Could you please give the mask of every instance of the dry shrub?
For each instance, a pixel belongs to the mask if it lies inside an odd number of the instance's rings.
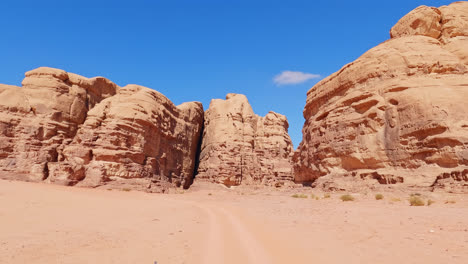
[[[424,200],[423,200],[418,196],[413,196],[415,195],[411,196],[410,197],[409,201],[411,206],[424,206],[425,204]]]
[[[294,194],[290,197],[297,198],[307,198],[308,196],[304,194]]]
[[[339,198],[343,201],[354,201],[355,199],[352,195],[348,194],[344,194],[346,195],[343,195]]]

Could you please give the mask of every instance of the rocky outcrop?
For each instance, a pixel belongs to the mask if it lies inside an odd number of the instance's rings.
[[[80,126],[86,119],[88,111],[105,98],[115,95],[118,90],[118,86],[104,78],[100,77],[89,79],[57,69],[45,68],[40,68],[27,72],[22,83],[23,87],[0,85],[0,168],[2,177],[6,177],[10,173],[14,173],[14,178],[20,178],[24,180],[39,181],[48,177],[47,163],[57,161],[59,155],[58,150],[71,141],[76,134]]]
[[[239,94],[227,94],[226,100],[218,99],[212,100],[208,109],[205,114],[205,121],[198,172],[196,177],[197,181],[203,180],[223,184],[227,186],[251,184],[256,184],[281,186],[285,183],[292,181],[292,169],[290,162],[292,151],[292,144],[288,132],[288,123],[286,117],[270,111],[265,117],[260,117],[254,113],[246,97]]]
[[[145,87],[130,85],[121,88],[104,78],[98,77],[90,79],[60,70],[48,68],[40,68],[27,73],[21,87],[0,85],[0,178],[34,181],[44,181],[67,185],[97,186],[105,184],[117,184],[121,187],[126,185],[136,189],[148,189],[158,191],[170,186],[189,187],[193,178],[196,154],[203,123],[203,109],[201,103],[187,103],[176,106],[160,93]]]
[[[468,2],[458,2],[439,8],[419,7],[400,20],[391,30],[391,39],[368,51],[355,61],[320,82],[308,91],[304,115],[303,139],[294,157],[295,182],[312,183],[332,189],[350,189],[353,185],[396,184],[422,187],[439,186],[434,184],[439,176],[445,173],[464,171],[468,166],[468,119],[466,115],[468,108],[468,8]],[[451,177],[467,187],[464,177]]]

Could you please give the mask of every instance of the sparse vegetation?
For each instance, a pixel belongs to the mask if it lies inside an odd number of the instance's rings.
[[[454,200],[449,200],[445,201],[445,204],[454,204],[457,202]]]
[[[320,199],[318,196],[314,198],[317,200],[321,200]]]
[[[400,202],[401,200],[402,199],[398,198],[395,197],[390,200],[393,202]]]
[[[376,194],[375,197],[376,200],[381,200],[385,197],[381,194]]]
[[[326,198],[327,199],[331,197],[331,195],[327,193],[325,194],[324,194],[323,198]]]
[[[427,201],[427,206],[429,206],[433,204],[434,203],[436,202],[430,199]]]
[[[109,188],[106,190],[111,191],[112,191],[112,188]]]
[[[130,192],[132,190],[129,188],[123,188],[122,190],[126,192]]]
[[[316,198],[317,197],[313,194],[311,194],[310,197],[312,199]]]
[[[212,196],[212,193],[208,193],[209,196]]]
[[[419,196],[411,195],[409,201],[411,206],[424,206],[425,204],[423,200],[423,198],[422,200]]]
[[[355,199],[352,195],[348,194],[344,194],[346,195],[343,195],[339,198],[343,201],[354,201]]]
[[[304,194],[294,194],[290,197],[297,198],[307,198],[308,196]]]

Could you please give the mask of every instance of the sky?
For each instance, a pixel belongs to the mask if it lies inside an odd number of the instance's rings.
[[[191,101],[200,101],[207,110],[212,98],[225,98],[227,93],[241,93],[247,96],[256,114],[264,116],[271,110],[285,115],[289,121],[289,133],[295,147],[301,142],[304,119],[302,113],[306,100],[306,93],[316,83],[357,58],[371,48],[388,39],[390,29],[400,18],[419,5],[439,6],[448,4],[453,1],[418,1],[404,0],[382,1],[294,1],[256,0],[222,1],[156,1],[115,1],[83,0],[41,1],[1,0],[0,5],[0,83],[15,85],[20,85],[26,71],[43,66],[58,68],[88,77],[103,76],[121,86],[128,84],[139,84],[161,92],[176,104]]]

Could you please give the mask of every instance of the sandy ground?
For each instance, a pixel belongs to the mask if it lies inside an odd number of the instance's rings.
[[[468,199],[467,195],[429,194],[435,202],[432,206],[410,207],[404,195],[386,194],[384,200],[376,201],[373,194],[353,194],[357,199],[352,202],[342,202],[339,198],[341,194],[331,194],[331,198],[310,199],[292,198],[291,193],[194,190],[177,194],[153,194],[115,190],[74,188],[42,184],[4,181],[0,180],[0,263],[149,263],[243,263],[468,263]]]

